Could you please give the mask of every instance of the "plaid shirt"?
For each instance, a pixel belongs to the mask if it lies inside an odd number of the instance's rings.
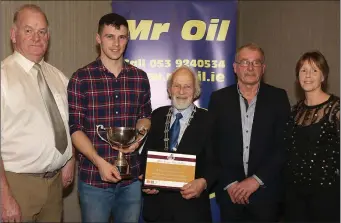
[[[69,119],[70,131],[72,135],[76,131],[81,130],[88,136],[100,156],[110,163],[114,163],[116,157],[118,152],[114,150],[105,142],[100,139],[96,132],[96,125],[102,125],[105,127],[135,127],[138,119],[145,118],[150,118],[152,109],[150,99],[151,98],[149,81],[145,72],[125,62],[122,70],[117,78],[107,70],[99,58],[97,60],[78,70],[72,76],[68,85]],[[97,167],[88,159],[83,154],[79,153],[79,179],[86,183],[96,187],[104,188],[115,187],[116,184],[102,181]],[[140,164],[138,158],[138,153],[136,150],[134,153],[125,155],[127,159],[131,164],[131,170],[134,177],[132,180],[126,180],[121,183],[126,186],[136,180],[140,172]]]

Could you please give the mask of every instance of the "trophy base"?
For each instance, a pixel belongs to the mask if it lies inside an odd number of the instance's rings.
[[[129,180],[133,178],[131,174],[122,174],[120,175],[122,179],[123,180]]]
[[[125,180],[130,179],[132,179],[132,175],[131,175],[129,166],[116,166],[118,170],[120,173],[121,178]]]

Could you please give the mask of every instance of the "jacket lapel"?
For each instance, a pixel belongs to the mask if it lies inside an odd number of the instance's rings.
[[[236,134],[238,138],[239,144],[240,145],[238,149],[242,157],[243,155],[243,144],[242,125],[241,115],[240,102],[240,96],[237,89],[237,85],[236,85],[234,91],[233,89],[232,99],[230,105],[227,102],[227,106],[231,106],[231,108],[227,108],[231,110],[231,117],[232,123],[234,123]],[[230,128],[228,125],[227,128]]]
[[[201,127],[197,125],[200,123],[195,120],[198,119],[199,113],[197,108],[197,112],[194,115],[193,119],[191,121],[189,126],[187,126],[179,144],[176,152],[178,153],[189,154],[196,154],[196,150],[197,150],[193,144],[195,145],[195,143],[193,143],[193,139],[195,139],[196,128],[197,129]]]

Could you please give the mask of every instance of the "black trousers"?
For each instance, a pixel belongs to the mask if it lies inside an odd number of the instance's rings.
[[[288,187],[286,191],[285,202],[285,213],[284,218],[285,222],[340,222],[340,191],[339,184],[331,187],[325,188],[315,188],[313,189],[305,187],[296,187],[292,186]]]
[[[279,203],[256,203],[258,204],[253,204],[241,205],[237,204],[223,205],[220,206],[221,220],[223,222],[231,223],[234,222],[274,222],[278,221],[279,215],[278,217],[279,211]]]
[[[142,213],[144,221],[148,223],[155,222],[177,222],[181,223],[184,222],[189,223],[212,222],[211,217],[211,212],[209,199],[208,194],[202,194],[200,198],[196,198],[185,200],[180,194],[180,192],[166,192],[160,191],[160,193],[156,195],[149,195],[144,197],[143,209]]]

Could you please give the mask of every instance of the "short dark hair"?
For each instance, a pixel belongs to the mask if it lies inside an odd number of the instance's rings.
[[[329,66],[326,59],[325,58],[321,52],[317,50],[313,51],[310,51],[303,54],[299,59],[296,64],[295,73],[296,71],[296,79],[297,77],[298,79],[300,70],[304,63],[304,62],[308,61],[309,64],[315,64],[321,71],[323,75],[324,79],[321,85],[322,85],[322,89],[325,89],[327,84],[327,81],[329,73]]]
[[[110,13],[105,15],[99,20],[98,29],[98,34],[101,34],[103,30],[104,25],[109,25],[113,26],[117,29],[120,29],[121,24],[122,25],[126,27],[129,31],[128,24],[128,23],[126,19],[122,16],[118,14],[114,13]]]

